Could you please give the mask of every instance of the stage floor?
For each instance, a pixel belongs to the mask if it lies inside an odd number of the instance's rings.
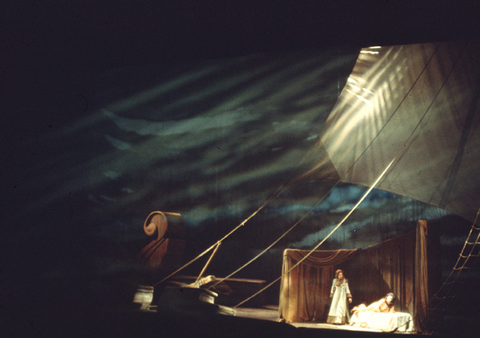
[[[254,319],[272,321],[278,321],[278,307],[274,306],[267,306],[263,308],[235,308],[235,317],[238,317]],[[355,332],[370,332],[385,333],[380,330],[370,329],[350,326],[348,325],[338,325],[323,323],[293,322],[295,323],[286,323],[297,328],[317,329],[330,330],[357,331]],[[396,335],[400,334],[405,335],[416,335],[416,332],[395,332]],[[426,336],[423,333],[422,336]]]

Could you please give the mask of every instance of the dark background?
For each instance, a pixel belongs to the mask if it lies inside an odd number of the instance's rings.
[[[268,177],[253,178],[226,194],[221,188],[204,195],[188,197],[193,183],[200,174],[186,169],[187,179],[174,175],[204,157],[206,148],[193,147],[184,153],[165,156],[149,168],[132,166],[125,157],[117,157],[105,143],[105,134],[138,147],[146,140],[122,131],[112,131],[112,121],[118,125],[120,117],[160,122],[183,121],[197,117],[194,111],[187,115],[157,116],[145,105],[141,114],[132,111],[116,114],[109,124],[98,120],[98,111],[112,103],[159,84],[158,79],[173,79],[201,65],[253,55],[264,55],[251,61],[252,67],[262,66],[268,61],[290,53],[323,54],[345,58],[344,64],[333,71],[344,81],[359,49],[364,46],[402,44],[478,38],[479,5],[472,1],[354,1],[251,1],[208,2],[204,1],[74,1],[63,3],[53,1],[29,2],[18,1],[2,5],[1,79],[2,87],[2,175],[3,179],[2,228],[2,325],[21,320],[15,328],[39,334],[54,326],[71,325],[71,316],[97,309],[112,308],[118,297],[116,282],[131,278],[133,257],[146,242],[142,229],[144,218],[153,210],[180,212],[186,217],[188,247],[186,257],[192,257],[252,213],[288,174],[288,170]],[[362,247],[411,230],[417,218],[442,219],[445,237],[457,238],[446,266],[454,261],[455,253],[468,231],[469,223],[414,201],[409,201],[411,213],[403,217],[396,203],[405,204],[405,199],[377,191],[366,202],[367,206],[327,248]],[[226,251],[252,253],[270,243],[269,234],[286,229],[302,214],[290,205],[312,206],[315,187],[304,185],[292,190],[258,220],[252,221],[252,228],[261,230],[256,235],[242,234],[224,246]],[[322,237],[317,228],[336,223],[342,213],[327,215],[325,210],[319,209],[323,221],[312,220],[302,232],[281,246],[309,247]],[[280,273],[281,257],[272,253],[259,265],[243,273],[243,277],[273,279]],[[330,209],[352,204],[361,196],[363,189],[342,185],[330,198]],[[130,169],[120,179],[100,180],[90,168],[101,165],[100,161],[111,161]],[[211,272],[222,276],[248,259],[239,254],[217,259]],[[312,133],[312,127],[294,135],[283,135],[285,144],[271,142],[270,147],[275,149],[291,144],[302,151],[308,147],[299,141]],[[241,154],[241,166],[227,172],[232,178],[258,165],[256,155]],[[209,217],[189,212],[206,200],[211,200]],[[118,194],[120,187],[135,187],[134,198]],[[204,180],[205,191],[221,176],[220,171],[213,180]],[[218,211],[226,205],[233,205],[227,214]],[[244,142],[251,135],[239,128]],[[335,96],[329,96],[325,106],[334,104]],[[180,190],[184,198],[173,198]],[[195,274],[199,267],[195,266],[188,272]],[[281,211],[290,216],[278,219]],[[244,62],[238,73],[250,65]],[[203,111],[207,111],[209,102],[205,100]],[[386,203],[375,209],[380,199]],[[323,116],[314,122],[321,125]],[[221,134],[224,142],[230,135]]]

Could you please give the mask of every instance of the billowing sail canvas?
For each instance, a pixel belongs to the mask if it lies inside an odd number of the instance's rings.
[[[394,161],[385,178],[379,183],[378,188],[437,206],[470,220],[474,219],[480,204],[480,190],[478,149],[480,145],[480,109],[479,105],[480,91],[480,45],[478,41],[461,41],[365,48],[361,50],[355,66],[338,100],[325,125],[321,140],[332,162],[343,181],[359,185],[370,186],[390,162]]]

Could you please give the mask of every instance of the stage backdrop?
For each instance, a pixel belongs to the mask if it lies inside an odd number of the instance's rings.
[[[397,312],[409,312],[415,320],[415,327],[419,330],[427,328],[428,301],[437,289],[441,280],[441,271],[435,255],[439,241],[434,231],[434,227],[430,227],[430,236],[425,221],[418,221],[416,230],[388,240],[366,249],[344,250],[316,250],[291,271],[292,267],[310,252],[305,250],[288,249],[284,251],[279,304],[279,319],[289,322],[325,322],[330,304],[330,290],[336,269],[343,269],[345,277],[349,280],[349,284],[353,297],[352,307],[363,303],[368,304],[383,297],[389,292],[393,292],[397,297],[395,305]]]

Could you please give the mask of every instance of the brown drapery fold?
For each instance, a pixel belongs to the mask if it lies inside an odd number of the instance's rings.
[[[429,295],[433,293],[429,288],[428,277],[429,273],[428,262],[431,257],[427,253],[427,223],[420,220],[417,224],[417,230],[385,241],[366,249],[346,250],[329,250],[315,251],[300,264],[291,271],[292,267],[310,252],[305,250],[288,249],[284,251],[279,304],[279,319],[289,322],[325,322],[330,304],[329,293],[335,269],[340,268],[344,270],[345,277],[349,280],[349,284],[353,297],[353,306],[363,303],[368,304],[383,297],[389,292],[393,292],[398,297],[395,305],[397,312],[409,312],[415,320],[415,327],[420,330],[425,329]]]
[[[416,289],[415,298],[414,311],[416,315],[414,317],[416,327],[426,327],[427,323],[428,314],[429,287],[428,269],[429,269],[428,263],[427,230],[427,222],[422,220],[417,223],[416,249],[417,263],[415,266],[415,291]]]

